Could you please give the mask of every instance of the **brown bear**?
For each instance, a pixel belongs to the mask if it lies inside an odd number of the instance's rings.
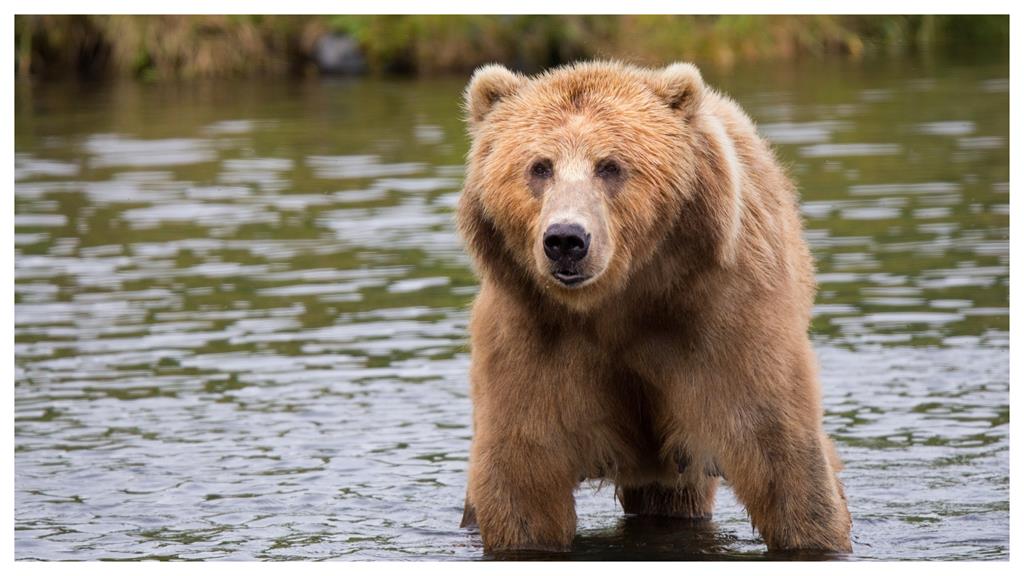
[[[493,64],[477,70],[465,93],[472,144],[456,221],[482,281],[470,324],[472,358],[470,374],[474,426],[464,524],[478,523],[485,550],[568,550],[575,533],[574,490],[584,478],[611,480],[626,514],[710,519],[719,477],[731,485],[769,549],[851,550],[851,520],[837,472],[842,464],[822,427],[820,388],[808,330],[815,289],[814,265],[802,235],[795,188],[750,120],[734,101],[706,86],[694,65],[676,64],[654,71],[614,62],[577,63],[529,78]]]

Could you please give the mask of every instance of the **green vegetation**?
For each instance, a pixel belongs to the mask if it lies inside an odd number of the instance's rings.
[[[681,16],[659,15],[611,16],[485,16],[481,15],[297,16],[155,16],[103,15],[95,16],[15,16],[15,65],[21,76],[128,76],[146,79],[274,75],[317,73],[312,56],[316,40],[329,32],[351,35],[358,43],[370,74],[430,75],[466,72],[485,62],[501,62],[528,72],[579,58],[619,58],[645,64],[658,64],[674,60],[691,60],[707,65],[728,66],[741,61],[789,59],[837,54],[856,59],[873,54],[912,53],[934,50],[1008,50],[1010,19],[1006,16]]]

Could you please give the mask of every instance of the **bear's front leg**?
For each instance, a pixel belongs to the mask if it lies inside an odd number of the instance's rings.
[[[476,520],[486,550],[568,550],[575,532],[576,518],[573,492],[585,470],[587,448],[580,431],[589,429],[587,424],[603,420],[593,383],[602,372],[596,357],[576,336],[555,330],[538,319],[536,307],[496,290],[485,282],[474,306],[470,329],[473,354],[470,373],[474,428],[470,454],[467,498],[473,514],[467,515],[465,522]]]
[[[726,464],[726,473],[738,498],[744,503],[754,526],[765,540],[769,550],[817,550],[841,552],[851,552],[851,520],[842,486],[837,477],[838,459],[833,462],[831,443],[821,430],[794,429],[772,415],[762,415],[762,421],[769,424],[750,431],[745,440],[735,444]]]
[[[557,451],[549,447],[514,438],[497,439],[475,438],[471,452],[467,506],[472,506],[485,549],[489,551],[514,550],[534,550],[563,551],[569,549],[575,532],[576,520],[573,491],[577,481],[564,458],[556,458]]]

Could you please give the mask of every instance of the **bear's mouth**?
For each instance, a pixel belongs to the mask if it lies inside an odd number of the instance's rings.
[[[552,276],[565,286],[572,287],[580,284],[587,280],[588,276],[574,271],[566,270],[557,270],[552,273]]]

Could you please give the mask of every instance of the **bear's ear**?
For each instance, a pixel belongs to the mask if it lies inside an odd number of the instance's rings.
[[[649,80],[650,88],[671,108],[689,115],[696,111],[700,106],[705,87],[703,80],[699,71],[694,65],[687,63],[675,63],[661,70],[654,71]]]
[[[465,92],[465,105],[469,115],[469,122],[471,126],[479,124],[499,101],[517,92],[527,80],[520,74],[515,73],[500,65],[493,64],[478,68],[471,79]]]

